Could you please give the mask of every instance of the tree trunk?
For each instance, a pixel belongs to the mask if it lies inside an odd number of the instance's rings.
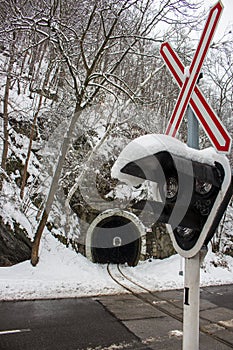
[[[9,137],[8,128],[8,111],[9,95],[11,80],[11,75],[13,67],[14,61],[14,59],[12,55],[10,58],[7,75],[6,83],[5,87],[4,104],[3,110],[4,124],[4,141],[2,158],[1,165],[2,169],[6,170],[6,163],[8,151],[8,135]]]
[[[72,137],[75,125],[80,116],[82,112],[82,108],[77,104],[75,112],[72,118],[70,123],[69,128],[64,138],[61,148],[60,154],[54,175],[52,181],[44,210],[35,235],[34,241],[32,246],[31,263],[34,266],[36,266],[39,260],[39,247],[41,238],[51,209],[56,191],[58,187],[59,178],[61,174],[65,159]]]
[[[39,250],[40,242],[43,232],[45,225],[46,225],[49,213],[48,211],[44,210],[43,214],[36,232],[32,247],[31,256],[31,264],[34,266],[36,266],[39,260]]]
[[[33,139],[34,135],[37,118],[42,104],[43,96],[41,95],[40,94],[38,106],[36,111],[34,115],[33,122],[30,134],[29,144],[28,148],[27,155],[23,171],[22,179],[21,184],[20,194],[20,198],[23,199],[24,195],[24,192],[26,183],[28,166],[31,154],[32,144]]]
[[[1,166],[3,170],[6,170],[6,163],[8,151],[8,139],[9,135],[8,128],[8,105],[9,97],[10,81],[11,81],[10,77],[10,73],[8,70],[8,75],[5,88],[4,103],[3,111],[4,125],[3,124],[4,134],[3,151],[2,155]]]
[[[8,110],[9,96],[11,80],[11,74],[13,69],[14,61],[14,48],[12,48],[12,52],[10,58],[7,73],[7,77],[6,81],[4,98],[3,103],[3,128],[4,134],[3,145],[3,149],[1,163],[1,167],[5,172],[6,170],[6,164],[8,152],[9,144],[8,120]],[[2,188],[2,184],[4,176],[2,172],[0,179],[0,189]]]

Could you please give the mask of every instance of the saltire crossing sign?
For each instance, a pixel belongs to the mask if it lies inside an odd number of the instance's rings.
[[[160,52],[167,66],[181,89],[171,117],[166,130],[164,134],[176,137],[189,102],[198,120],[202,125],[212,144],[217,151],[223,153],[229,153],[231,148],[231,137],[222,123],[210,105],[209,105],[200,89],[196,84],[206,55],[212,39],[222,11],[223,7],[221,2],[219,2],[211,9],[196,51],[189,69],[189,75],[185,74],[185,68],[179,57],[168,42],[163,43],[161,46]]]

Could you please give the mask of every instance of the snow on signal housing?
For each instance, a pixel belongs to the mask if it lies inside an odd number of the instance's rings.
[[[135,140],[124,149],[118,158],[118,172],[121,164],[120,171],[122,175],[126,174],[133,178],[152,181],[157,183],[161,197],[160,201],[151,201],[149,204],[155,215],[156,221],[162,222],[168,224],[168,228],[174,247],[178,253],[185,257],[191,257],[197,254],[203,245],[208,243],[213,236],[233,193],[232,182],[232,174],[228,159],[224,156],[219,154],[213,150],[204,152],[190,149],[184,144],[177,140],[172,141],[167,135],[146,135],[136,140],[137,148],[139,143],[145,151],[139,152],[140,158],[136,158],[137,152],[133,154],[132,149],[135,145]],[[150,142],[158,144],[146,149]],[[211,161],[208,159],[211,153]],[[145,144],[144,137],[147,137]],[[152,137],[148,142],[148,137]],[[128,162],[126,155],[128,153]],[[115,176],[117,172],[115,168]],[[153,150],[157,151],[155,154]]]

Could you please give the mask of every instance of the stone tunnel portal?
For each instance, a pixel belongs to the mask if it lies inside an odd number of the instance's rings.
[[[90,243],[89,252],[93,262],[105,264],[106,263],[128,263],[129,266],[136,266],[139,260],[141,252],[141,238],[142,228],[130,213],[124,212],[118,213],[108,213],[106,217],[103,214],[92,227],[90,234]]]

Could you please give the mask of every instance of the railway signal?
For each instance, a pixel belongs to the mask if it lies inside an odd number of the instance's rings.
[[[206,100],[200,89],[196,85],[203,62],[206,55],[223,8],[220,0],[211,10],[204,28],[200,41],[189,69],[184,67],[181,61],[169,43],[163,43],[161,47],[160,52],[166,64],[179,86],[181,90],[166,131],[166,135],[176,136],[188,104],[192,107],[188,111],[188,119],[190,123],[188,125],[188,145],[198,149],[198,121],[202,125],[213,146],[218,153],[230,153],[232,140],[226,129]],[[208,243],[209,239],[212,237],[232,194],[231,176],[229,166],[225,166],[215,158],[214,166],[219,170],[222,166],[222,173],[218,186],[208,179],[201,183],[199,194],[203,196],[196,203],[201,211],[200,216],[201,221],[205,210],[210,211],[196,244],[199,249],[204,237],[204,243]],[[199,349],[199,311],[200,293],[199,289],[200,281],[200,258],[201,254],[198,253],[190,258],[185,259],[184,301],[183,330],[183,349],[195,350]],[[181,227],[174,230],[171,235],[173,240],[174,245],[178,245],[178,250],[183,248],[179,242],[186,240],[185,246],[192,241],[193,229]],[[213,207],[205,204],[213,202]],[[228,183],[228,190],[225,187],[226,180]],[[197,187],[197,182],[195,182],[195,187]],[[213,178],[217,179],[216,174]],[[190,130],[191,124],[193,128]],[[206,203],[204,198],[206,195]],[[195,116],[191,113],[194,112]]]
[[[159,201],[154,201],[151,205],[155,213],[155,220],[170,224],[169,232],[176,251],[185,258],[184,302],[183,333],[183,349],[195,350],[199,349],[199,295],[200,273],[200,250],[212,238],[233,193],[233,185],[231,168],[226,157],[220,153],[229,153],[231,148],[231,137],[206,100],[201,91],[196,84],[206,55],[210,45],[223,8],[221,0],[211,9],[199,43],[189,69],[185,68],[177,55],[169,43],[163,43],[161,47],[160,52],[167,66],[173,75],[180,88],[180,93],[164,135],[146,135],[131,142],[121,153],[112,170],[112,176],[134,185],[146,180],[157,182],[159,191]],[[198,120],[202,125],[216,151],[198,150],[190,148],[174,138],[177,134],[189,103]]]
[[[157,182],[160,196],[159,200],[150,202],[150,205],[155,214],[155,221],[163,222],[170,225],[169,231],[174,247],[178,253],[184,257],[189,258],[195,256],[200,250],[204,244],[207,245],[211,238],[212,238],[232,195],[232,177],[231,170],[228,159],[223,155],[218,154],[213,150],[195,150],[190,148],[178,140],[166,135],[145,135],[133,141],[127,145],[118,158],[112,170],[112,175],[131,184],[136,184],[146,180]]]
[[[156,182],[158,186],[157,197],[150,205],[154,213],[154,220],[168,224],[170,236],[177,252],[185,258],[183,337],[183,349],[195,350],[199,349],[199,309],[200,259],[201,248],[208,243],[213,236],[233,193],[233,186],[232,173],[228,159],[220,153],[230,153],[232,139],[223,125],[209,105],[201,91],[196,84],[206,55],[212,39],[223,8],[221,0],[211,9],[199,43],[190,66],[187,70],[169,43],[163,43],[160,52],[167,66],[173,75],[180,88],[180,92],[165,133],[167,135],[146,135],[134,140],[126,146],[118,158],[112,169],[112,176],[132,185],[136,185],[146,180]],[[175,138],[189,103],[193,111],[209,137],[215,149],[199,150],[190,148]]]

